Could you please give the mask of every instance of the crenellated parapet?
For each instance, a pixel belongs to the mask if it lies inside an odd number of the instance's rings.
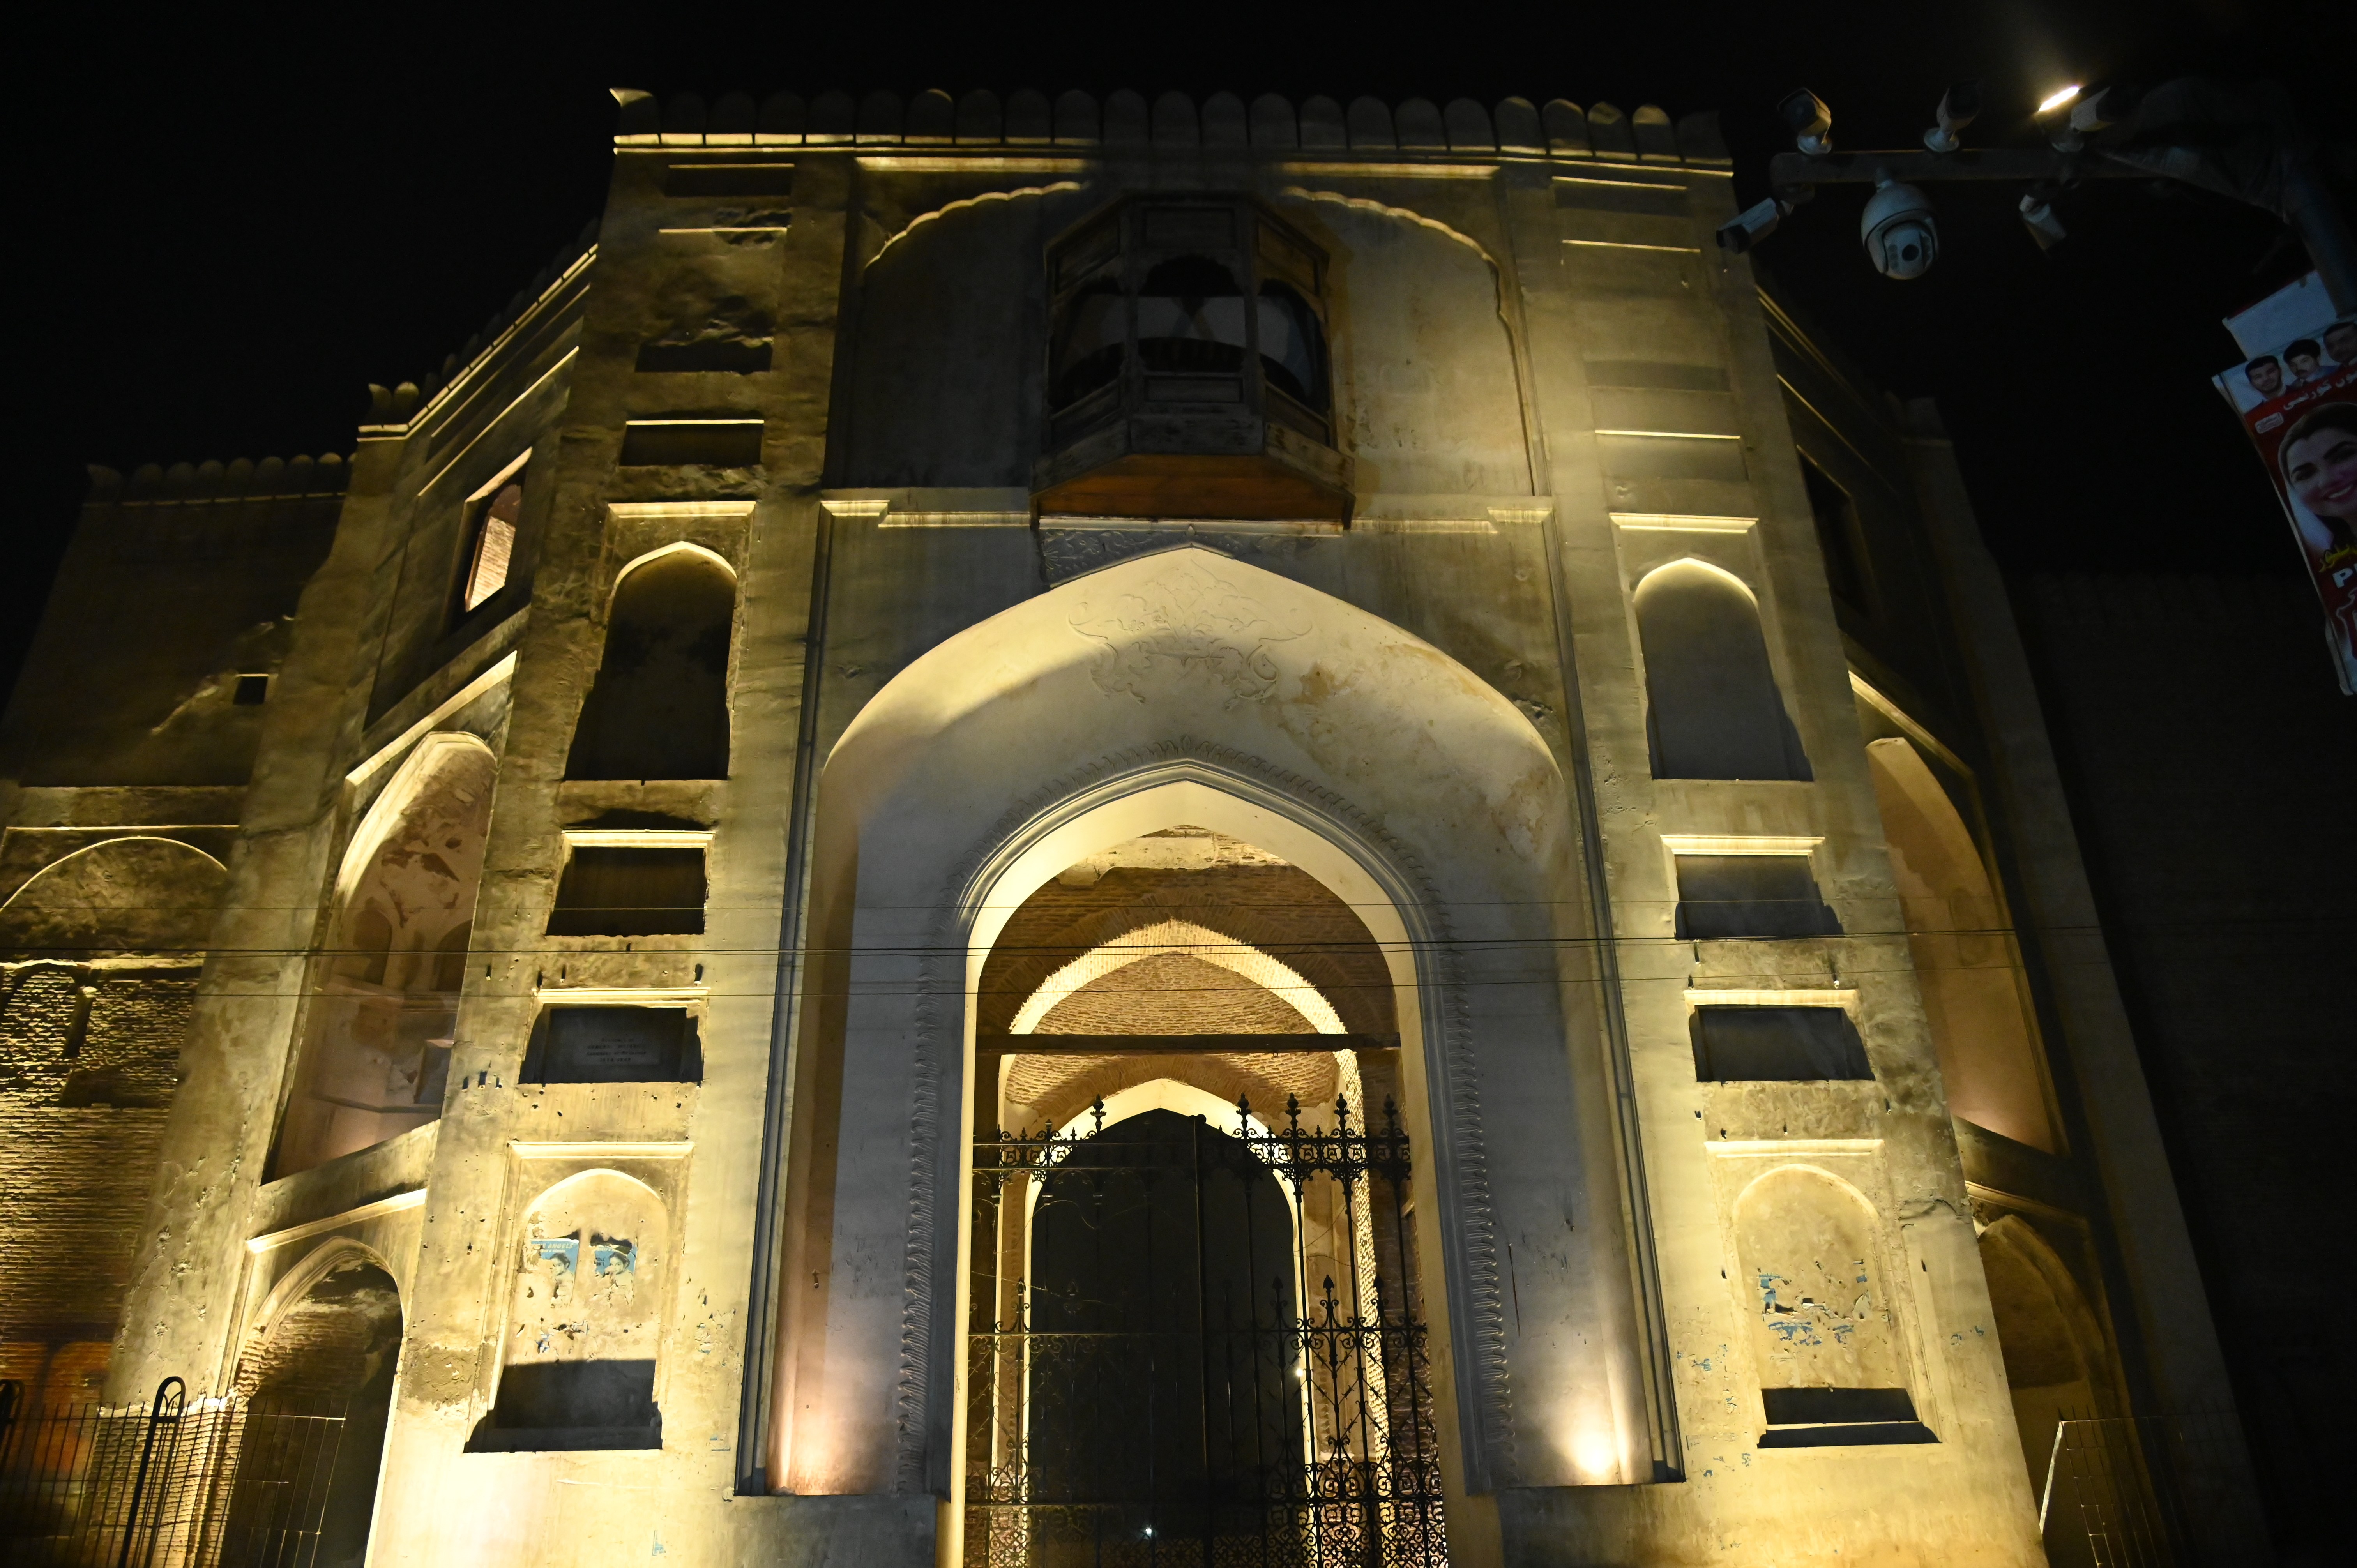
[[[401,425],[427,405],[483,353],[507,338],[553,289],[577,271],[595,248],[599,220],[593,219],[573,241],[562,248],[479,329],[444,360],[435,372],[393,385],[369,384],[370,407],[364,424],[372,426]]]
[[[139,465],[128,476],[102,465],[89,465],[89,502],[131,504],[228,502],[264,498],[333,496],[344,493],[349,477],[349,460],[343,454],[327,453],[313,456],[245,458]]]
[[[1005,96],[980,88],[956,98],[934,89],[907,99],[893,91],[774,91],[757,101],[749,92],[729,91],[713,99],[687,91],[660,100],[641,90],[618,88],[617,145],[688,146],[925,146],[949,149],[1048,146],[1171,150],[1366,153],[1619,160],[1726,166],[1729,161],[1712,113],[1689,114],[1675,123],[1660,107],[1645,104],[1631,114],[1606,102],[1586,108],[1559,97],[1541,105],[1512,96],[1489,108],[1471,99],[1408,99],[1394,104],[1364,95],[1344,103],[1320,95],[1295,102],[1272,92],[1250,101],[1223,91],[1200,100],[1172,91],[1151,100],[1126,89],[1099,98],[1075,90],[1053,98],[1028,88]]]

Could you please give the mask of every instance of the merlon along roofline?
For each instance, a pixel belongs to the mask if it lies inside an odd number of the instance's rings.
[[[225,502],[276,497],[294,498],[342,494],[348,485],[350,458],[332,452],[313,456],[240,458],[225,463],[214,458],[199,463],[178,462],[167,467],[153,462],[138,466],[128,477],[107,466],[90,464],[88,502]]]
[[[400,431],[432,410],[468,371],[506,340],[535,308],[561,287],[594,257],[600,220],[592,218],[576,239],[565,247],[456,351],[447,356],[438,371],[390,386],[369,384],[370,407],[361,427],[370,431]]]
[[[1487,108],[1471,99],[1407,99],[1394,105],[1363,95],[1345,105],[1325,95],[1294,102],[1271,92],[1246,102],[1234,93],[1216,92],[1200,101],[1173,91],[1153,100],[1124,89],[1100,99],[1075,90],[1054,98],[1026,88],[1005,97],[980,88],[955,98],[937,89],[906,99],[889,91],[769,93],[726,92],[712,100],[688,91],[660,100],[640,89],[615,88],[619,111],[616,140],[620,146],[924,146],[950,151],[1018,146],[1082,146],[1164,151],[1245,151],[1536,158],[1676,165],[1723,171],[1731,166],[1713,113],[1693,113],[1674,123],[1663,109],[1646,104],[1631,115],[1604,102],[1586,109],[1560,97],[1541,105],[1512,96]]]

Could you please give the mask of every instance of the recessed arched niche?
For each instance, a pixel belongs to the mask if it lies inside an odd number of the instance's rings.
[[[1892,1283],[1885,1273],[1884,1251],[1872,1206],[1850,1185],[1812,1166],[1785,1165],[1754,1179],[1736,1201],[1735,1224],[1740,1294],[1750,1323],[1750,1347],[1767,1426],[1762,1447],[1833,1446],[1937,1441],[1917,1420]]]
[[[1654,778],[1807,781],[1813,776],[1773,674],[1755,597],[1746,586],[1724,570],[1686,559],[1654,569],[1637,585],[1634,602],[1645,671],[1648,736]]]
[[[84,847],[47,865],[0,906],[0,943],[13,950],[50,950],[76,960],[111,951],[163,954],[195,960],[202,957],[227,880],[227,871],[211,855],[176,841],[144,835],[127,835]]]
[[[1533,493],[1533,478],[1512,338],[1507,327],[1497,269],[1491,256],[1467,235],[1418,212],[1328,189],[1301,192],[1282,209],[1323,242],[1331,258],[1328,272],[1338,444],[1351,460],[1356,493],[1513,496]]]
[[[2101,1321],[2061,1255],[2028,1219],[2011,1214],[1999,1217],[1981,1232],[1978,1245],[2005,1365],[2007,1380],[2032,1487],[2042,1493],[2061,1421],[2108,1418],[2120,1412],[2109,1342]]]
[[[2060,1152],[2034,1038],[2016,941],[1977,845],[1948,793],[1911,742],[1896,736],[1871,741],[1867,749],[1904,921],[1952,1113],[2010,1139],[2051,1152]]]
[[[614,591],[598,671],[577,723],[565,774],[571,779],[716,779],[727,777],[730,740],[727,683],[737,593],[736,575],[718,557],[695,546],[681,545],[660,551],[626,567]]]
[[[239,1359],[232,1382],[244,1402],[237,1426],[234,1476],[221,1525],[222,1561],[272,1561],[290,1533],[316,1527],[309,1560],[320,1564],[359,1564],[365,1560],[403,1336],[404,1315],[399,1288],[379,1256],[350,1241],[330,1240],[290,1271],[264,1304],[262,1326]]]
[[[426,736],[395,773],[357,827],[339,875],[326,951],[319,960],[305,1043],[274,1160],[274,1175],[290,1175],[413,1131],[440,1117],[488,833],[496,764],[489,746],[473,735],[446,732]]]
[[[1041,257],[1053,235],[1078,218],[1092,199],[1069,181],[1049,181],[981,195],[912,217],[865,266],[860,279],[858,343],[840,431],[847,483],[877,487],[1025,488],[1042,441],[1047,300]]]
[[[576,1174],[544,1191],[526,1209],[509,1264],[508,1312],[500,1350],[500,1380],[493,1411],[478,1428],[471,1446],[479,1450],[660,1447],[662,1439],[657,1376],[671,1267],[668,1217],[662,1198],[642,1182],[615,1170],[594,1169]]]

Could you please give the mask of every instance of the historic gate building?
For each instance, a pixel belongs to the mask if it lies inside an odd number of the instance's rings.
[[[387,1563],[2035,1563],[2054,1534],[2060,1423],[2229,1407],[2222,1366],[2009,618],[1933,414],[1864,389],[1710,242],[1733,207],[1712,121],[1605,106],[974,94],[624,100],[610,203],[592,236],[431,380],[380,390],[352,457],[101,473],[5,732],[2,1356],[22,1412],[187,1381],[192,1408],[305,1396],[343,1423],[310,1517],[320,1561]],[[2149,1447],[2115,1480],[2225,1551],[2255,1536],[2233,1443],[2197,1466]],[[172,1538],[190,1562],[266,1531],[253,1456],[221,1523]]]

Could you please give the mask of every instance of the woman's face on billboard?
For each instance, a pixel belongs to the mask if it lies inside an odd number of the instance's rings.
[[[2307,435],[2286,446],[2283,468],[2295,497],[2314,514],[2344,519],[2357,518],[2357,433],[2328,427]]]

